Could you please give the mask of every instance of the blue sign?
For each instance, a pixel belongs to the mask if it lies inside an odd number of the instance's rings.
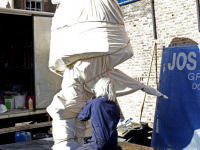
[[[118,0],[118,2],[120,6],[123,5],[137,1],[139,0]]]
[[[170,98],[167,100],[160,97],[157,101],[156,111],[154,123],[154,128],[152,142],[152,147],[157,149],[166,150],[200,150],[200,49],[196,46],[192,46],[188,47],[180,47],[164,48],[163,51],[161,71],[160,80],[159,91],[168,96]]]

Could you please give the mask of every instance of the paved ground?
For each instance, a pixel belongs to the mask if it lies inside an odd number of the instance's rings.
[[[51,148],[53,144],[53,142],[52,138],[48,138],[50,139],[40,140],[34,140],[27,142],[14,143],[10,144],[0,145],[0,150],[51,150]]]
[[[28,142],[14,143],[12,144],[0,145],[0,150],[51,150],[52,144],[53,146],[53,142],[52,138],[48,138],[50,139],[35,140]],[[123,150],[153,150],[152,148],[144,146],[134,144],[126,142],[119,142],[119,146],[121,146]]]

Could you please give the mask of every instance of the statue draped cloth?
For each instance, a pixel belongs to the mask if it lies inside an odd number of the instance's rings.
[[[161,96],[162,94],[153,88],[146,86],[140,82],[135,80],[119,70],[114,68],[133,56],[133,50],[129,39],[125,30],[122,13],[118,4],[117,0],[52,0],[52,3],[58,4],[58,7],[52,21],[51,44],[50,46],[49,65],[50,70],[63,78],[61,87],[62,90],[54,96],[52,103],[48,106],[47,111],[53,119],[52,123],[53,129],[53,136],[55,143],[53,147],[54,150],[67,149],[74,149],[83,144],[83,138],[87,135],[85,134],[86,128],[86,124],[78,120],[77,117],[79,113],[89,99],[95,95],[92,90],[95,83],[102,77],[109,77],[113,79],[116,90],[116,95],[121,96],[129,94],[142,89],[143,91],[156,96]]]

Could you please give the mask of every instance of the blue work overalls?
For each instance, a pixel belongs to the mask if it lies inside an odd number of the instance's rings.
[[[99,98],[89,100],[86,104],[83,109],[80,113],[78,117],[79,120],[84,121],[91,119],[91,131],[92,137],[89,143],[83,145],[76,150],[84,150],[88,149],[97,150],[115,150],[117,146],[117,139],[118,137],[116,128],[120,118],[120,112],[119,108],[114,101],[109,101],[107,97],[97,97]]]

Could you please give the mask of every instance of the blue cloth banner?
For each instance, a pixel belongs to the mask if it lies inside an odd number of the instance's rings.
[[[137,1],[139,0],[118,0],[118,2],[120,6],[123,5],[133,2]]]
[[[155,115],[153,136],[152,141],[152,147],[161,150],[200,150],[200,51],[198,46],[190,46],[186,47],[174,47],[164,48],[163,51],[160,79],[159,91],[168,96],[169,99],[158,98],[157,103]]]

